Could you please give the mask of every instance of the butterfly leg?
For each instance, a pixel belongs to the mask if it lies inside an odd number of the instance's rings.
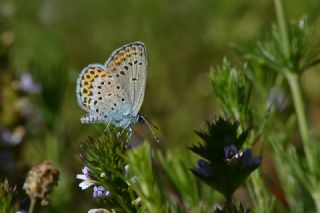
[[[104,131],[105,132],[109,131],[109,128],[110,122],[108,122],[106,127]]]
[[[132,128],[130,127],[128,127],[128,129],[126,137],[129,139],[131,138],[132,134]]]
[[[123,135],[124,133],[128,134],[127,129],[128,128],[122,128],[120,132],[120,135]],[[126,137],[128,136],[126,135],[125,135]]]
[[[131,127],[125,127],[127,128],[122,128],[121,133],[120,131],[120,135],[126,134],[125,137],[129,139],[130,138],[132,134],[132,130]]]

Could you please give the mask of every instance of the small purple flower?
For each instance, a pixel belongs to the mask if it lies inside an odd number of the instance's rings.
[[[248,149],[249,150],[244,151],[242,155],[242,168],[246,169],[249,168],[255,168],[259,166],[261,162],[261,158],[257,156],[252,156],[252,152]]]
[[[1,132],[1,139],[6,143],[11,143],[12,139],[12,132],[8,129],[3,129]]]
[[[200,176],[207,177],[211,176],[213,173],[213,171],[209,164],[205,161],[206,160],[201,159],[199,160],[198,161],[198,166],[200,167],[193,168],[192,171],[196,174]]]
[[[236,158],[238,157],[237,147],[236,146],[232,144],[232,145],[224,147],[224,151],[225,159],[228,159],[226,160]]]
[[[79,185],[81,188],[83,190],[88,188],[96,183],[96,181],[92,180],[92,179],[89,174],[89,170],[86,166],[82,169],[82,173],[84,174],[79,174],[75,177],[78,179],[83,180]]]
[[[110,191],[106,189],[102,186],[94,186],[93,197],[96,198],[100,198],[98,199],[104,198],[110,196]]]
[[[25,127],[21,126],[18,126],[12,131],[6,128],[0,130],[0,140],[4,142],[7,145],[16,145],[20,144],[20,143],[23,139],[26,133],[26,131]]]
[[[88,167],[85,166],[82,170],[83,174],[87,177],[89,177],[89,171]]]
[[[20,77],[18,84],[18,88],[23,91],[29,93],[39,93],[41,90],[41,86],[34,81],[32,77],[29,73],[23,73]]]

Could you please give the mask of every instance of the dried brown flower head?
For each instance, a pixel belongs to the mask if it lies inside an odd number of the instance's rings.
[[[33,166],[29,172],[23,187],[30,198],[34,203],[36,199],[37,198],[41,199],[41,205],[47,205],[49,200],[49,196],[54,186],[56,186],[58,182],[59,176],[59,172],[57,168],[52,164],[52,162],[46,160],[43,163]]]

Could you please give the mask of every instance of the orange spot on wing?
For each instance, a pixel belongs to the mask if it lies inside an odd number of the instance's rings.
[[[89,90],[88,88],[84,88],[82,91],[82,95],[85,97],[91,96],[92,94],[92,92],[89,87]]]
[[[119,58],[116,58],[115,63],[117,65],[119,65],[121,61],[120,62]]]
[[[88,73],[85,75],[85,79],[90,82],[93,81],[94,77],[92,74]]]
[[[130,52],[130,56],[131,55],[137,54],[137,51],[133,50],[131,50]]]
[[[85,79],[84,78],[81,82],[82,87],[86,88],[90,88],[91,84],[91,82],[89,80]]]
[[[85,107],[89,108],[89,102],[90,102],[88,98],[85,103],[84,102]]]
[[[90,90],[91,86],[91,84],[88,85],[83,86],[83,88],[87,89],[85,90]]]

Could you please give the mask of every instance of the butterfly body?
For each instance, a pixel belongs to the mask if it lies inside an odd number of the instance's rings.
[[[111,123],[119,127],[125,128],[139,121],[139,111],[143,101],[147,74],[147,67],[146,50],[144,44],[141,42],[134,42],[123,46],[115,50],[108,59],[105,64],[91,64],[85,67],[80,74],[77,83],[77,98],[79,106],[87,113],[81,120],[82,123]]]

